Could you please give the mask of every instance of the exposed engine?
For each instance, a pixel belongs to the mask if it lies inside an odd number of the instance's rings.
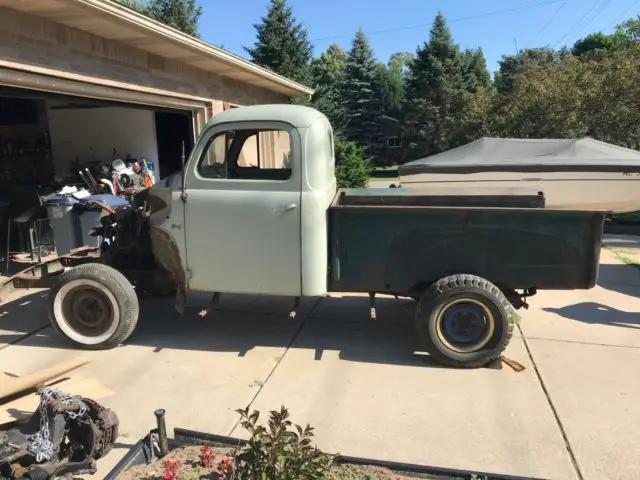
[[[40,392],[40,406],[27,423],[0,432],[0,480],[26,479],[43,480],[58,478],[70,478],[75,475],[96,473],[96,461],[107,454],[111,450],[118,435],[119,420],[115,412],[90,399],[71,396],[51,387],[44,387]]]
[[[100,227],[94,229],[93,234],[103,237],[101,248],[102,261],[124,274],[139,291],[162,295],[163,296],[175,293],[177,283],[175,278],[164,265],[158,264],[151,238],[152,234],[150,222],[151,213],[156,209],[162,208],[163,203],[155,197],[147,189],[138,193],[132,197],[130,206],[112,211],[103,211]]]

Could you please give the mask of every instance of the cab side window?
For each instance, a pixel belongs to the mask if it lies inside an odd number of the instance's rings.
[[[204,151],[198,167],[199,174],[206,178],[217,178],[249,180],[268,180],[283,181],[289,179],[292,174],[292,154],[291,135],[285,130],[238,130],[221,133],[212,138]]]

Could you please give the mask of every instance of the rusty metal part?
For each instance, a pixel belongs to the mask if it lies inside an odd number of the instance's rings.
[[[95,247],[82,247],[72,250],[69,254],[33,265],[6,280],[0,284],[0,303],[4,302],[12,292],[18,289],[31,288],[49,288],[56,276],[62,273],[66,267],[67,268],[89,262],[95,262],[100,256],[99,248]]]
[[[115,412],[103,406],[97,402],[91,399],[83,398],[83,402],[89,407],[89,416],[93,422],[95,433],[95,445],[93,458],[97,460],[105,456],[111,451],[118,436],[119,420]]]
[[[501,355],[500,360],[511,368],[516,372],[518,373],[524,370],[525,368],[524,366],[517,362],[516,361],[504,356],[505,355]]]
[[[149,232],[153,249],[153,255],[159,267],[169,273],[178,288],[186,288],[186,279],[178,247],[172,237],[164,230],[156,226],[151,225]]]
[[[88,398],[78,398],[87,407],[82,414],[74,415],[69,413],[67,407],[52,399],[43,404],[48,414],[44,418],[42,409],[38,409],[27,423],[17,425],[13,428],[0,432],[0,478],[58,478],[96,473],[96,461],[109,453],[113,447],[118,435],[119,420],[115,412]],[[50,438],[55,455],[49,460],[38,463],[26,447],[29,443],[30,436],[37,431],[43,418],[47,420],[46,425],[50,434]]]

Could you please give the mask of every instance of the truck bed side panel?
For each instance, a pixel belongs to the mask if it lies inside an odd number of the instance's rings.
[[[387,207],[365,206],[342,206],[334,204],[330,210],[330,251],[329,290],[337,291],[408,293],[450,274],[469,273],[478,275],[506,288],[575,289],[590,288],[596,284],[604,214],[599,212],[504,208]]]

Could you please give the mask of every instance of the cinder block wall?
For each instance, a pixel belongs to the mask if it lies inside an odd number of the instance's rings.
[[[222,101],[242,105],[287,102],[286,96],[227,78],[192,67],[176,60],[166,59],[129,46],[40,18],[6,8],[0,7],[0,58],[54,69],[199,96],[216,100],[215,109],[222,110]]]

